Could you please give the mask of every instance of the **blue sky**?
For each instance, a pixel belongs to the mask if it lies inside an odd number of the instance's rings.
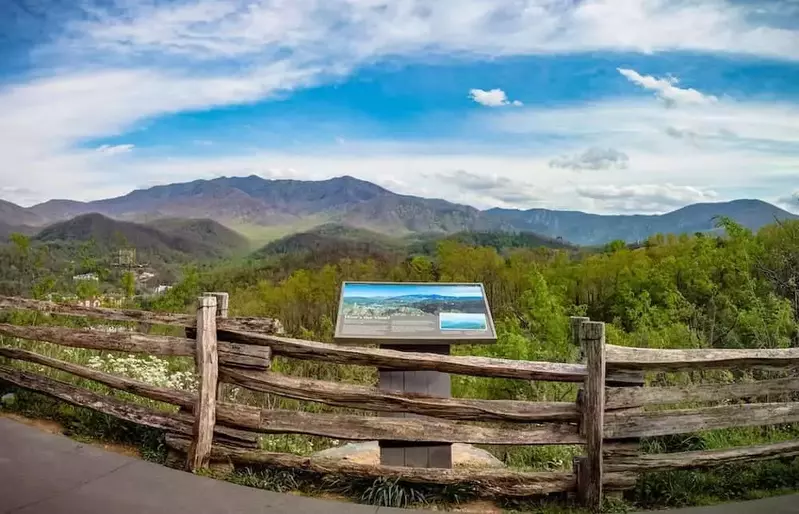
[[[578,209],[593,212],[664,212],[695,202],[757,197],[799,212],[794,195],[799,188],[799,2],[792,0],[427,0],[8,0],[0,3],[0,144],[0,198],[27,205],[53,198],[94,199],[124,194],[135,188],[201,178],[255,174],[268,178],[322,179],[345,174],[367,179],[401,193],[438,197],[479,207]]]
[[[456,297],[482,298],[482,289],[478,286],[445,285],[447,284],[431,285],[395,284],[365,284],[349,283],[344,285],[344,294],[345,298],[357,297],[365,297],[369,298],[380,297],[391,297],[411,295],[440,295]]]

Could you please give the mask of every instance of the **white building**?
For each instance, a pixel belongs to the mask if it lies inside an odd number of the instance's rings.
[[[158,285],[153,291],[156,295],[164,293],[172,288],[174,286],[166,285]]]
[[[94,281],[99,281],[99,278],[97,274],[92,272],[93,273],[89,273],[77,275],[73,276],[72,279],[74,281],[85,281],[89,280]]]

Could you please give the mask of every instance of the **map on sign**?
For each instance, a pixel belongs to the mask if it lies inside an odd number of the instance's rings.
[[[494,342],[496,338],[494,327],[482,284],[418,283],[381,283],[345,282],[342,287],[335,337],[340,342],[357,342],[365,340],[384,341],[389,340],[415,342]]]

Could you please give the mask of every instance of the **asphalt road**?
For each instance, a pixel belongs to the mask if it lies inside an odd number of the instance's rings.
[[[327,501],[259,490],[194,475],[78,443],[64,436],[50,434],[0,416],[0,514],[206,514],[378,514],[405,513],[409,511]]]
[[[0,514],[234,514],[402,514],[410,511],[321,500],[259,490],[193,475],[79,443],[64,436],[50,434],[0,416]],[[669,511],[670,514],[799,514],[799,494],[734,504]]]

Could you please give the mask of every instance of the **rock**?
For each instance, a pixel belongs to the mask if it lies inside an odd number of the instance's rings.
[[[0,403],[4,406],[12,406],[16,401],[16,397],[14,393],[8,393],[0,397]]]
[[[317,452],[312,456],[326,458],[347,460],[354,463],[370,465],[379,465],[379,449],[378,442],[374,442],[351,443],[338,447]],[[453,457],[453,466],[457,468],[463,467],[478,468],[502,468],[504,464],[488,452],[468,444],[454,443],[452,447]]]

